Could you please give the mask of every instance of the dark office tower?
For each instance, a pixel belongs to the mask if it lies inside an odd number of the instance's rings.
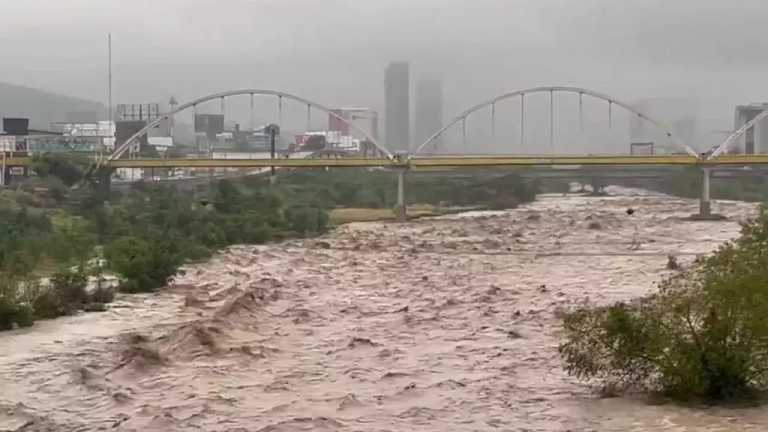
[[[442,84],[440,80],[436,79],[422,79],[417,82],[415,93],[415,122],[414,127],[415,131],[414,142],[414,146],[419,146],[427,140],[443,126],[443,101]],[[439,147],[440,141],[440,136],[430,146],[430,148]]]
[[[393,62],[387,68],[385,77],[386,105],[386,139],[387,147],[392,151],[408,151],[410,147],[410,93],[409,66],[407,62]]]

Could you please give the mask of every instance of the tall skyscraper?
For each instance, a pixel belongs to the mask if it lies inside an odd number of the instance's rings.
[[[417,83],[415,91],[415,122],[414,127],[415,131],[414,142],[414,146],[419,146],[428,139],[443,126],[443,101],[442,84],[440,80],[429,78],[430,79],[420,79]],[[439,136],[432,144],[439,146],[441,140]]]
[[[407,62],[393,62],[387,67],[385,77],[386,121],[386,139],[387,147],[392,151],[408,151],[410,147],[410,88],[409,65]]]
[[[738,145],[733,147],[733,152],[748,154],[759,154],[768,152],[768,122],[764,121],[760,121],[746,132],[739,140]],[[736,107],[735,116],[734,130],[738,130],[768,108],[768,103],[757,103],[749,105],[741,105]]]

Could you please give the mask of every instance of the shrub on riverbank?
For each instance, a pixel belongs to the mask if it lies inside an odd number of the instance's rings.
[[[82,267],[74,271],[68,269],[64,269],[54,274],[51,278],[51,285],[54,291],[57,292],[62,301],[66,305],[71,305],[76,308],[80,307],[84,304],[88,302],[88,295],[86,290],[88,279]]]
[[[31,304],[35,319],[50,319],[74,314],[81,310],[87,310],[92,304],[97,303],[103,304],[110,303],[114,300],[114,295],[106,289],[100,288],[89,294],[87,290],[88,276],[84,268],[81,266],[76,269],[63,269],[54,274],[50,279],[50,283],[44,286],[37,283],[28,283],[26,287],[27,296],[31,297]]]
[[[111,242],[104,253],[112,269],[119,273],[122,277],[121,290],[130,293],[151,292],[166,285],[171,277],[175,274],[182,261],[182,257],[178,250],[166,241],[155,241],[134,237],[123,237]]]
[[[507,171],[497,173],[484,171],[463,171],[459,173],[409,173],[406,177],[407,189],[406,198],[408,204],[419,204],[465,206],[482,206],[490,208],[513,208],[520,204],[534,200],[539,188],[538,183],[526,181],[517,174],[511,174]],[[328,209],[335,207],[364,208],[393,208],[397,203],[396,177],[393,172],[346,169],[330,170],[301,170],[280,175],[277,184],[278,189],[288,202],[310,204]],[[259,179],[245,179],[245,182],[256,183]]]
[[[596,308],[582,308],[564,317],[566,340],[559,348],[567,371],[578,378],[600,380],[606,387],[658,391],[678,399],[696,399],[725,400],[753,396],[768,389],[768,256],[768,213],[764,208],[758,219],[744,226],[740,238],[723,246],[711,256],[700,261],[695,268],[664,281],[655,294],[631,302]]]
[[[35,159],[34,168],[40,177],[29,184],[31,193],[39,189],[39,182],[52,185],[82,185],[76,189],[67,189],[54,199],[62,207],[56,208],[35,201],[36,196],[12,194],[23,202],[0,200],[0,218],[6,223],[0,230],[0,275],[7,273],[33,280],[50,273],[52,268],[66,268],[104,254],[109,269],[119,274],[124,292],[149,292],[164,287],[185,261],[206,259],[219,249],[235,244],[255,244],[292,237],[307,237],[325,233],[329,227],[329,210],[341,207],[368,207],[390,209],[396,204],[396,177],[392,172],[361,170],[325,170],[281,171],[275,184],[260,176],[244,177],[234,181],[222,180],[211,183],[205,192],[188,193],[150,183],[135,183],[128,192],[107,194],[99,185],[97,173],[90,172],[89,160],[63,155],[45,155]],[[408,203],[511,208],[535,198],[536,187],[515,175],[497,175],[483,172],[469,175],[408,175]],[[17,290],[0,297],[0,321],[19,326],[28,310],[39,318],[49,318],[72,312],[90,301],[105,303],[92,298],[110,298],[107,292],[83,297],[81,276],[62,273],[54,277],[54,287],[38,288],[22,299]],[[37,208],[27,208],[28,203],[36,203]]]
[[[26,300],[20,287],[24,282],[22,279],[8,273],[0,272],[0,331],[5,330],[12,330],[14,326],[23,327],[31,326],[34,320],[32,308]]]
[[[672,171],[668,174],[648,179],[621,179],[617,178],[611,179],[610,184],[648,189],[679,197],[697,199],[701,196],[702,186],[702,171],[698,168],[680,168]],[[712,177],[710,185],[711,198],[717,200],[734,200],[752,202],[768,202],[768,179],[761,175],[745,176],[735,175],[731,177]]]

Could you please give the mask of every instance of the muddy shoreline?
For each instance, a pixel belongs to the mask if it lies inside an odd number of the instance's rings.
[[[698,409],[650,404],[635,398],[598,399],[592,388],[564,375],[556,350],[559,340],[558,313],[587,301],[604,303],[646,294],[666,273],[667,254],[678,255],[683,266],[738,234],[738,222],[755,213],[755,205],[735,202],[718,202],[718,211],[732,218],[726,222],[681,222],[697,209],[697,202],[616,188],[609,197],[547,195],[517,209],[499,212],[474,212],[412,221],[407,224],[355,223],[342,226],[323,238],[227,249],[205,263],[188,266],[171,287],[156,295],[123,297],[105,314],[87,314],[39,323],[33,327],[0,335],[0,430],[132,430],[281,431],[312,430],[373,431],[447,431],[525,430],[536,431],[727,431],[764,430],[768,417],[764,409]],[[630,206],[638,211],[632,218],[624,212]]]

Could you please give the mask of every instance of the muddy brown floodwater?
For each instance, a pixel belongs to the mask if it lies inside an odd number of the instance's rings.
[[[512,211],[467,214],[415,221],[405,225],[380,223],[349,224],[320,239],[230,248],[204,264],[189,266],[170,288],[156,295],[122,297],[107,313],[85,315],[38,323],[33,328],[0,334],[0,430],[245,431],[756,431],[768,428],[768,411],[761,409],[698,408],[651,404],[640,398],[599,399],[592,388],[565,375],[556,351],[560,339],[558,312],[588,300],[603,303],[644,295],[666,274],[667,254],[677,254],[684,265],[738,234],[738,222],[755,213],[755,205],[720,201],[717,209],[731,218],[729,222],[690,222],[680,220],[696,211],[696,202],[613,187],[613,197],[541,196],[536,202]],[[624,211],[630,207],[638,211],[631,217]]]

